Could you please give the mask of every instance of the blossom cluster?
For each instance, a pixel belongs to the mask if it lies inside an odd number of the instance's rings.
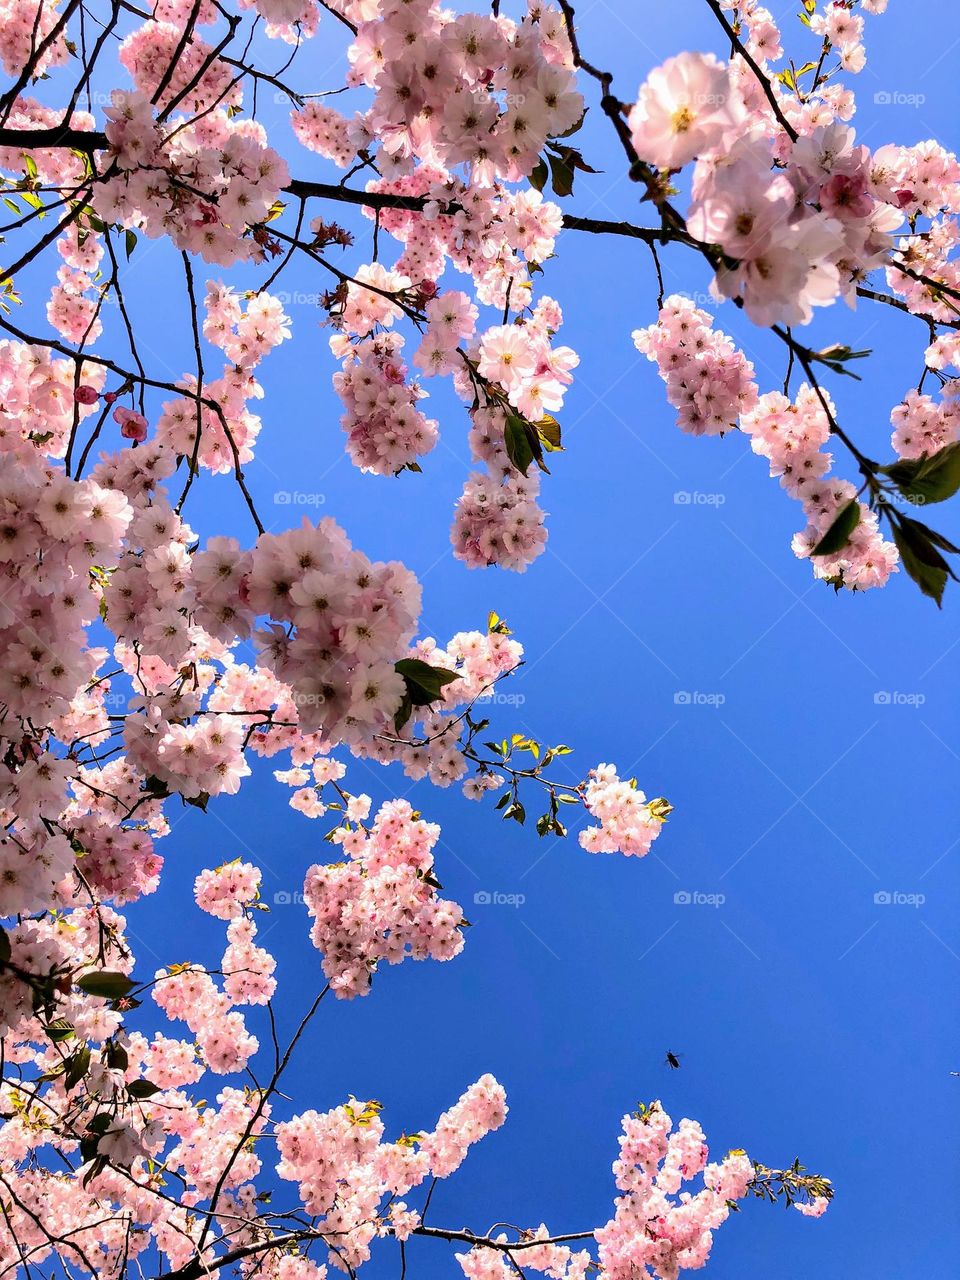
[[[378,1210],[386,1196],[403,1196],[429,1177],[444,1178],[457,1171],[471,1146],[502,1125],[507,1113],[504,1089],[491,1075],[484,1075],[468,1089],[454,1105],[440,1117],[434,1129],[397,1142],[383,1142],[384,1126],[379,1117],[379,1104],[353,1101],[322,1114],[311,1110],[275,1127],[280,1162],[277,1167],[280,1177],[298,1184],[299,1193],[307,1212],[319,1218],[331,1241],[329,1261],[340,1269],[356,1268],[370,1258],[370,1244],[378,1232]],[[416,1215],[404,1214],[396,1233],[402,1238],[420,1222]]]
[[[613,1169],[619,1191],[614,1218],[596,1232],[601,1267],[610,1280],[630,1280],[638,1274],[652,1274],[662,1280],[675,1280],[681,1270],[703,1268],[711,1252],[714,1232],[729,1216],[731,1203],[743,1198],[755,1175],[751,1161],[741,1152],[732,1152],[719,1163],[708,1163],[708,1150],[703,1131],[696,1122],[684,1118],[676,1128],[658,1102],[638,1113],[624,1116],[619,1156]],[[685,1186],[702,1176],[702,1187],[695,1192]]]
[[[753,451],[768,460],[771,476],[777,478],[788,494],[801,502],[808,526],[793,539],[794,554],[812,560],[815,576],[854,591],[884,585],[898,564],[896,545],[882,538],[876,513],[858,499],[855,485],[828,477],[833,458],[825,449],[836,414],[828,393],[804,383],[793,401],[780,391],[759,395],[752,366],[724,333],[714,330],[712,317],[682,296],[674,295],[666,299],[656,325],[634,332],[634,343],[641,352],[656,363],[679,414],[677,424],[694,435],[720,433],[736,425],[750,437]],[[845,544],[826,555],[815,550],[844,508],[853,501],[857,508],[856,524]]]
[[[581,831],[579,838],[581,846],[589,852],[620,852],[627,856],[645,856],[660,833],[670,807],[662,800],[648,801],[643,791],[637,788],[635,781],[622,781],[612,765],[601,764],[592,770],[585,786],[584,802],[588,811],[600,824]]]
[[[335,830],[333,839],[351,859],[347,862],[309,867],[304,884],[304,899],[313,921],[311,939],[323,956],[323,969],[336,996],[343,998],[366,994],[378,961],[399,964],[404,958],[449,960],[459,953],[463,945],[461,909],[454,903],[437,897],[432,851],[441,829],[417,816],[408,802],[398,800],[381,806],[368,832],[360,825]]]
[[[237,261],[262,258],[263,251],[248,230],[264,221],[290,177],[285,163],[266,143],[266,133],[256,121],[234,119],[227,107],[239,105],[239,90],[230,89],[230,68],[215,58],[185,104],[199,115],[180,119],[167,135],[154,117],[155,107],[149,95],[178,39],[178,32],[164,23],[148,22],[126,41],[127,63],[139,85],[136,91],[114,90],[112,105],[105,109],[111,163],[108,176],[96,185],[92,199],[94,210],[104,222],[142,231],[151,238],[169,236],[179,249],[198,254],[207,262],[229,265]],[[201,63],[206,56],[199,44],[190,44]],[[195,78],[186,65],[181,72],[187,85]],[[167,88],[171,104],[177,100],[173,81]]]

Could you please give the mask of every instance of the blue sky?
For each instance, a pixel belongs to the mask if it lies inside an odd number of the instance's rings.
[[[754,1202],[719,1232],[707,1273],[719,1278],[947,1277],[955,1264],[960,1225],[950,1177],[958,1149],[957,922],[960,588],[949,588],[942,613],[901,575],[882,592],[834,595],[789,550],[800,515],[741,437],[694,441],[678,432],[655,368],[634,351],[629,332],[655,318],[656,283],[645,247],[566,232],[539,285],[565,307],[564,338],[583,358],[561,416],[566,447],[543,486],[551,536],[547,552],[525,575],[466,571],[448,552],[449,517],[469,466],[464,411],[442,388],[428,404],[443,433],[421,476],[361,477],[345,459],[326,337],[311,299],[329,282],[303,265],[283,278],[296,335],[262,366],[264,430],[247,478],[267,525],[280,529],[301,513],[334,515],[372,558],[402,558],[425,582],[424,630],[443,639],[498,610],[527,648],[527,666],[512,685],[523,705],[496,708],[496,726],[574,745],[570,780],[604,759],[677,806],[655,853],[643,861],[584,854],[573,841],[544,840],[459,797],[356,762],[347,784],[380,800],[407,793],[443,830],[437,874],[475,924],[453,964],[409,964],[380,973],[368,999],[326,1006],[305,1041],[286,1086],[301,1105],[325,1109],[353,1095],[381,1099],[392,1133],[428,1126],[481,1072],[492,1071],[507,1088],[511,1117],[433,1197],[432,1224],[483,1230],[500,1219],[572,1232],[608,1218],[620,1116],[656,1096],[673,1116],[698,1118],[716,1155],[735,1145],[774,1167],[795,1157],[834,1180],[838,1197],[817,1223]],[[287,808],[287,793],[261,768],[237,797],[176,817],[161,892],[129,912],[145,975],[160,963],[216,958],[223,929],[186,904],[198,869],[242,854],[265,868],[264,899],[300,888],[305,867],[327,855],[322,826]],[[868,20],[868,67],[858,80],[860,139],[872,146],[935,137],[951,145],[958,101],[952,67],[960,30],[933,0],[892,1],[887,17]],[[889,409],[920,374],[923,326],[863,302],[857,313],[834,307],[809,337],[874,349],[861,382],[830,382],[845,428],[874,456],[889,452]],[[578,8],[585,54],[616,73],[616,92],[629,99],[650,66],[682,48],[724,49],[701,2],[648,5],[583,2]],[[142,241],[124,277],[153,365],[173,376],[193,367],[176,257]],[[302,906],[277,904],[261,927],[278,958],[288,1030],[323,982]],[[644,219],[594,105],[579,143],[600,174],[578,176],[572,212]],[[228,478],[197,485],[187,514],[201,534],[252,531]],[[766,390],[783,379],[780,350],[726,305],[717,323],[744,342]],[[311,88],[332,86],[325,63],[340,42],[330,22],[290,79]],[[667,289],[705,293],[708,278],[691,256],[670,248],[663,257]],[[410,1251],[418,1280],[455,1273],[446,1248],[424,1241]],[[773,5],[799,63],[815,49],[788,5]],[[345,264],[369,257],[369,223],[344,217],[360,234]],[[331,177],[318,158],[295,151],[297,176]],[[521,906],[474,905],[477,892],[523,895]],[[275,493],[320,494],[312,507],[276,504]],[[395,1250],[382,1245],[371,1274],[394,1274]],[[955,537],[957,513],[942,508],[935,523]],[[263,117],[284,140],[283,106]],[[662,1065],[666,1049],[684,1054],[680,1072]],[[874,101],[882,94],[924,96],[922,103]],[[876,895],[923,897],[921,905],[876,901]],[[41,298],[49,267],[30,270]]]

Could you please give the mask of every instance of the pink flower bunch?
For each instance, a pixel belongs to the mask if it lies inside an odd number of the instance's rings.
[[[669,59],[648,76],[628,117],[632,143],[640,158],[661,169],[679,169],[704,152],[727,148],[739,135],[745,114],[728,67],[711,54],[684,53]]]
[[[810,16],[810,29],[838,52],[841,68],[850,73],[857,73],[863,69],[866,59],[862,41],[864,21],[861,16],[853,12],[850,5],[842,0],[829,0],[824,9]]]
[[[450,537],[455,556],[471,569],[496,565],[521,572],[541,554],[547,542],[547,532],[544,526],[544,513],[538,504],[539,482],[533,471],[525,477],[514,473],[499,482],[488,474],[474,472],[468,478],[456,506]]]
[[[558,304],[551,298],[543,297],[528,317],[509,325],[499,325],[485,331],[474,349],[480,376],[500,388],[511,405],[525,417],[537,423],[547,412],[559,410],[562,406],[566,388],[572,381],[571,370],[579,364],[579,358],[570,347],[552,347],[551,338],[562,323],[562,314]],[[466,391],[465,375],[461,374],[461,384]]]
[[[780,112],[775,116],[752,71],[737,55],[726,65],[711,55],[684,52],[650,73],[629,116],[632,142],[640,158],[656,168],[677,171],[696,159],[686,225],[693,238],[723,249],[724,260],[717,270],[714,286],[720,296],[741,299],[752,320],[759,325],[808,323],[815,309],[841,297],[853,303],[857,286],[872,269],[886,265],[893,243],[890,234],[903,224],[905,208],[915,207],[931,214],[957,204],[955,160],[931,142],[915,154],[890,146],[873,157],[841,120],[853,113],[839,86],[822,84],[810,95],[790,95],[782,91],[775,76],[769,81]],[[835,50],[844,69],[856,71],[863,65],[862,20],[847,3],[832,3],[811,18],[810,26],[822,36],[824,53]],[[736,9],[744,23],[748,47],[761,63],[781,57],[779,33],[767,9],[753,3]],[[913,164],[923,167],[919,197],[911,185]],[[794,139],[781,128],[784,119],[799,136]]]
[[[591,771],[585,787],[584,802],[588,811],[600,824],[581,831],[579,838],[580,845],[588,852],[619,852],[627,856],[644,857],[660,833],[666,813],[653,802],[648,802],[644,792],[632,781],[621,781],[613,765],[601,764]]]
[[[934,453],[960,438],[960,404],[954,396],[938,402],[928,395],[912,389],[905,396],[903,402],[891,411],[891,422],[895,428],[891,444],[900,457],[914,459]],[[955,360],[959,357],[953,350],[947,355],[947,343],[940,343],[936,357],[928,352],[927,361],[928,367],[933,367],[930,360],[940,358]],[[956,347],[956,335],[951,335],[951,347]]]
[[[57,274],[58,284],[53,288],[47,307],[47,320],[66,341],[81,347],[91,345],[100,335],[103,327],[99,318],[100,300],[89,295],[96,289],[94,277],[104,252],[98,236],[92,231],[81,240],[77,226],[73,224],[57,242],[57,248],[64,261]]]
[[[500,177],[515,182],[534,169],[540,149],[549,137],[560,135],[577,123],[583,111],[583,100],[575,85],[570,47],[561,15],[551,6],[538,4],[519,22],[469,13],[459,16],[430,0],[411,0],[384,21],[362,21],[348,53],[351,65],[348,83],[372,87],[376,95],[363,123],[380,141],[382,165],[391,161],[401,173],[411,168],[413,156],[424,151],[423,132],[429,133],[429,148],[445,166],[469,164],[479,182]]]
[[[119,59],[130,74],[140,94],[149,101],[157,97],[156,105],[162,109],[174,103],[190,114],[199,116],[215,107],[238,107],[242,101],[242,91],[230,67],[218,57],[213,49],[194,29],[188,42],[182,42],[183,16],[177,21],[146,21],[127,36],[120,46]],[[163,79],[166,83],[158,94]]]
[[[635,346],[655,362],[668,388],[668,396],[679,412],[678,426],[696,435],[721,433],[737,424],[750,437],[752,450],[769,461],[770,475],[778,478],[788,494],[802,502],[809,525],[792,540],[795,554],[806,559],[844,507],[855,495],[855,487],[840,480],[825,480],[833,459],[824,449],[831,435],[830,418],[835,412],[828,396],[803,383],[794,402],[778,391],[759,396],[751,365],[726,335],[713,329],[711,316],[677,294],[667,298],[656,325],[634,332]],[[882,539],[877,514],[859,502],[857,523],[847,544],[837,553],[812,557],[815,575],[853,590],[885,585],[899,558],[894,544]],[[909,400],[903,409],[906,414],[925,408],[922,401]]]
[[[656,363],[667,388],[668,401],[678,410],[678,427],[693,435],[721,434],[737,426],[740,415],[755,406],[758,392],[752,364],[726,334],[712,328],[712,318],[683,295],[670,295],[661,307],[657,323],[633,333],[633,341],[638,350]]]
[[[417,402],[425,394],[416,382],[407,382],[408,370],[401,357],[403,338],[392,331],[346,346],[342,372],[334,375],[333,386],[345,406],[341,424],[347,436],[347,450],[352,462],[363,471],[390,476],[414,464],[434,447],[438,438],[437,421],[427,418],[417,407]],[[343,349],[341,340],[333,338],[337,350]]]
[[[423,370],[424,376],[453,373],[460,365],[460,344],[470,342],[474,335],[479,311],[466,294],[460,291],[448,291],[428,301],[425,307],[428,328],[414,357],[414,363]]]
[[[397,761],[411,779],[429,778],[434,785],[445,787],[463,778],[471,766],[463,752],[460,740],[463,708],[475,703],[480,709],[494,693],[496,683],[518,668],[524,655],[520,643],[500,631],[458,633],[442,648],[432,637],[418,641],[408,656],[457,675],[457,679],[444,684],[439,699],[430,705],[413,708],[398,734],[391,729],[379,735],[349,743],[353,754],[385,764]],[[313,755],[310,736],[297,734],[283,744],[283,730],[273,729],[271,755],[283,745],[291,745],[293,768],[275,771],[275,779],[295,789],[289,804],[309,818],[319,818],[328,812],[322,789],[332,785],[342,803],[345,792],[337,785],[346,773],[344,765],[329,756],[330,741],[319,741],[319,754]],[[499,775],[485,770],[463,782],[467,798],[478,799],[504,782]],[[368,797],[349,797],[346,814],[350,821],[363,821],[369,811]]]
[[[199,465],[215,473],[226,473],[253,458],[253,447],[261,428],[260,418],[249,411],[248,402],[264,394],[251,372],[267,354],[290,336],[290,323],[279,299],[263,292],[249,297],[245,309],[234,289],[208,281],[205,302],[204,337],[225,352],[229,362],[220,378],[204,384],[200,391],[202,402],[198,403],[195,377],[187,376],[182,381],[191,393],[165,403],[156,427],[159,439],[182,456],[195,457]]]
[[[960,287],[960,263],[951,257],[960,243],[960,225],[955,217],[933,218],[926,232],[901,238],[895,257],[887,267],[886,277],[889,287],[904,300],[909,310],[941,322],[950,323],[956,318],[950,296],[943,293],[939,286],[943,285],[954,291]],[[960,184],[953,191],[960,193]]]
[[[93,567],[114,564],[132,514],[126,499],[91,480],[76,482],[39,462],[37,452],[15,428],[5,437],[6,457],[0,480],[0,582],[0,650],[4,655],[0,694],[6,713],[2,731],[4,763],[0,771],[0,811],[5,829],[0,844],[0,916],[34,912],[51,906],[55,886],[71,868],[75,859],[68,840],[55,824],[65,806],[71,766],[53,752],[47,725],[70,712],[77,690],[92,681],[107,654],[90,645],[84,628],[97,616],[98,601],[91,577]]]
[[[232,287],[208,280],[206,287],[203,335],[209,342],[224,352],[231,365],[248,372],[254,368],[273,350],[291,336],[290,321],[279,298],[263,291],[248,295],[244,302]]]
[[[28,62],[34,70],[34,78],[42,76],[48,69],[68,61],[69,52],[65,33],[62,28],[54,35],[60,21],[60,14],[55,6],[40,0],[3,0],[0,4],[0,60],[8,77],[16,78]],[[41,51],[40,56],[33,61],[37,50]]]
[[[154,1000],[170,1019],[183,1021],[194,1035],[199,1053],[204,1063],[214,1074],[223,1075],[242,1070],[259,1047],[258,1039],[248,1032],[242,1014],[231,1008],[237,1001],[233,999],[225,982],[224,992],[219,992],[212,978],[202,969],[189,965],[175,967],[175,971],[163,969],[157,971],[151,991]],[[262,963],[255,949],[253,963]]]
[[[393,665],[412,638],[420,610],[420,587],[413,574],[397,563],[375,563],[353,548],[335,521],[325,517],[316,527],[308,523],[280,534],[262,534],[254,550],[252,568],[246,580],[245,595],[252,612],[276,620],[257,634],[261,664],[293,689],[301,728],[307,732],[321,731],[329,738],[364,742],[383,729],[398,708],[405,688]]]
[[[350,862],[308,868],[303,895],[314,922],[310,938],[323,956],[322,966],[336,997],[347,999],[367,994],[378,962],[400,963],[404,958],[450,960],[462,950],[462,910],[455,903],[439,898],[434,887],[432,851],[441,829],[417,817],[408,802],[399,800],[382,805],[368,833],[360,824],[338,828],[333,838],[350,857]]]
[[[855,486],[845,481],[826,478],[833,458],[822,450],[830,435],[829,414],[835,413],[828,396],[803,383],[793,403],[779,391],[765,394],[741,421],[741,428],[751,436],[752,449],[770,462],[770,476],[778,476],[787,493],[801,501],[809,525],[793,538],[793,549],[800,558],[811,557],[815,576],[854,591],[883,586],[897,567],[898,557],[895,545],[882,539],[877,514],[859,501],[857,523],[846,544],[834,554],[810,556],[842,510],[856,495]]]
[[[0,345],[0,450],[5,457],[34,461],[42,455],[52,458],[62,458],[66,451],[73,427],[75,411],[83,423],[95,409],[95,403],[75,399],[75,381],[79,376],[79,386],[88,386],[99,393],[105,382],[105,371],[101,365],[83,360],[78,368],[71,360],[54,358],[47,349],[15,341],[1,340]]]
[[[355,749],[361,756],[370,756],[384,763],[399,761],[408,777],[417,780],[427,777],[435,786],[446,787],[464,777],[470,767],[458,741],[462,721],[462,708],[492,693],[494,683],[518,667],[523,654],[522,646],[510,637],[498,632],[483,633],[474,631],[456,634],[444,649],[432,638],[423,639],[415,645],[410,655],[431,665],[457,674],[459,678],[443,686],[439,702],[414,709],[398,735],[388,735],[365,742]],[[490,789],[490,775],[486,775],[483,790]]]
[[[356,157],[358,149],[357,143],[363,138],[362,126],[358,138],[358,131],[349,120],[333,108],[311,101],[302,108],[292,111],[290,119],[293,130],[299,142],[308,149],[332,161],[340,168],[346,168]]]
[[[194,889],[195,900],[200,909],[217,918],[230,921],[242,917],[246,908],[259,897],[261,874],[260,869],[237,858],[214,869],[204,869],[196,878]]]
[[[544,1223],[537,1230],[523,1233],[524,1247],[511,1254],[505,1250],[486,1247],[475,1247],[466,1253],[455,1256],[467,1280],[507,1280],[517,1274],[516,1268],[521,1266],[525,1275],[529,1270],[543,1273],[555,1280],[586,1280],[595,1264],[587,1250],[575,1251],[568,1246],[548,1243],[538,1246],[531,1246],[529,1241],[542,1238],[546,1241],[550,1234]],[[510,1240],[506,1233],[501,1232],[491,1238],[505,1246]]]
[[[223,264],[262,256],[262,251],[246,229],[262,222],[290,177],[282,158],[266,145],[266,134],[256,122],[234,120],[222,105],[192,121],[186,120],[165,139],[153,118],[153,108],[147,95],[115,90],[112,105],[105,112],[109,119],[106,132],[120,172],[95,186],[91,203],[103,221],[139,229],[152,238],[168,235],[180,249],[199,254],[205,261]],[[210,92],[215,99],[222,90],[211,85],[197,91],[202,99]],[[166,66],[163,55],[151,65]],[[165,24],[145,24],[161,31]],[[220,64],[230,83],[229,68]]]
[[[155,852],[153,839],[149,832],[133,827],[111,826],[89,815],[78,819],[73,829],[73,843],[79,859],[78,865],[88,886],[102,899],[121,905],[156,891],[164,859]]]
[[[708,155],[698,161],[693,180],[694,201],[688,216],[688,228],[697,239],[718,244],[735,264],[718,269],[715,286],[724,297],[742,297],[749,317],[760,326],[776,323],[795,325],[809,323],[815,307],[829,305],[841,296],[852,302],[856,285],[874,268],[883,265],[893,244],[889,234],[903,223],[901,208],[885,202],[871,184],[871,156],[866,147],[855,145],[853,130],[843,124],[818,125],[791,145],[785,167],[772,167],[780,157],[771,141],[746,134],[721,157]]]
[[[730,1153],[720,1164],[707,1164],[708,1151],[702,1128],[694,1121],[683,1119],[675,1130],[671,1120],[657,1102],[637,1114],[624,1116],[619,1156],[613,1167],[617,1187],[622,1193],[616,1202],[615,1217],[595,1232],[603,1274],[611,1280],[631,1280],[639,1274],[652,1274],[662,1280],[675,1280],[681,1270],[702,1268],[712,1252],[713,1232],[728,1219],[730,1208],[728,1202],[743,1199],[754,1176],[753,1165],[743,1153]],[[702,1186],[696,1192],[683,1187],[702,1175]]]
[[[426,197],[428,202],[424,212],[396,209],[380,210],[381,225],[406,247],[395,267],[413,281],[439,281],[448,262],[471,279],[479,303],[520,314],[527,307],[532,287],[529,268],[550,258],[563,221],[559,206],[531,188],[512,191],[500,184],[482,185],[475,181],[469,183],[439,168],[422,165],[412,173],[373,181],[367,190],[392,194]],[[455,214],[444,211],[456,204]]]
[[[253,920],[248,918],[236,918],[231,920],[227,930],[228,945],[224,953],[221,966],[224,977],[224,990],[232,1004],[266,1005],[276,991],[276,982],[273,976],[276,965],[274,958],[254,941],[257,931]]]
[[[80,131],[92,131],[95,126],[95,119],[89,112],[78,110],[69,113],[59,106],[55,108],[41,104],[35,99],[20,95],[12,105],[7,120],[7,127],[13,129],[51,128],[65,124]],[[31,155],[38,180],[46,185],[75,187],[81,182],[85,168],[84,158],[67,148],[36,149]],[[0,169],[10,173],[28,175],[26,155],[20,146],[0,147]],[[43,6],[44,17],[53,12],[49,7]]]
[[[385,1143],[379,1103],[353,1100],[328,1112],[307,1111],[274,1127],[280,1161],[276,1170],[282,1179],[295,1182],[307,1212],[322,1219],[322,1229],[332,1243],[328,1260],[339,1269],[355,1269],[370,1258],[369,1246],[377,1233],[378,1210],[385,1197],[403,1195],[429,1177],[446,1177],[460,1166],[470,1146],[501,1126],[507,1113],[504,1089],[491,1075],[484,1075],[440,1118],[435,1129],[397,1143]],[[420,1219],[405,1213],[401,1232],[411,1231]]]

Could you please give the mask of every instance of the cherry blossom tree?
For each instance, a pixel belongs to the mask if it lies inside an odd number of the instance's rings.
[[[642,858],[662,834],[672,806],[603,762],[572,783],[558,765],[572,750],[492,722],[491,693],[521,668],[525,651],[500,617],[440,639],[421,634],[421,584],[403,563],[372,561],[334,519],[266,526],[249,485],[261,429],[273,430],[257,367],[294,335],[277,282],[324,280],[321,306],[346,453],[359,471],[424,485],[442,425],[425,411],[429,379],[446,378],[463,404],[473,464],[451,518],[450,553],[470,569],[527,570],[547,544],[541,490],[564,459],[560,417],[579,359],[560,339],[562,309],[544,289],[560,231],[650,255],[660,287],[631,336],[660,372],[680,429],[694,435],[744,434],[800,510],[792,551],[838,592],[883,587],[898,569],[939,604],[959,550],[915,511],[960,489],[960,272],[960,163],[934,142],[866,148],[853,127],[866,26],[887,0],[808,0],[786,33],[756,0],[705,0],[722,52],[680,52],[619,87],[582,46],[572,3],[529,0],[460,13],[429,0],[85,0],[1,0],[0,168],[6,214],[0,282],[0,640],[3,646],[0,883],[0,1014],[4,1043],[0,1144],[0,1274],[198,1278],[223,1270],[270,1280],[311,1280],[331,1268],[354,1276],[373,1253],[420,1237],[450,1247],[470,1280],[527,1275],[672,1278],[707,1261],[716,1229],[749,1197],[783,1202],[812,1217],[826,1210],[833,1187],[797,1162],[772,1168],[736,1150],[711,1161],[702,1128],[651,1101],[623,1117],[610,1220],[597,1226],[449,1229],[427,1220],[432,1191],[507,1114],[503,1088],[485,1075],[436,1116],[382,1119],[377,1102],[299,1097],[288,1120],[276,1108],[288,1066],[323,1001],[361,998],[401,960],[452,960],[464,946],[464,912],[444,896],[434,855],[440,829],[401,798],[374,804],[351,786],[350,759],[392,764],[556,837],[575,827],[584,851]],[[278,1036],[276,961],[258,941],[260,869],[248,861],[197,869],[194,905],[226,925],[221,967],[168,964],[154,971],[132,951],[123,910],[158,887],[172,812],[239,791],[255,757],[270,761],[292,807],[322,825],[332,861],[303,868],[304,928],[318,951],[318,993],[286,1043]],[[863,356],[842,341],[846,306],[890,308],[918,342],[919,383],[891,408],[892,440],[883,461],[837,413],[828,379],[854,375]],[[194,365],[172,379],[141,342],[143,318],[125,292],[124,265],[149,240],[161,241],[159,288],[178,299]],[[613,133],[635,195],[618,222],[577,214],[577,193],[595,171],[579,133],[588,109]],[[783,384],[767,387],[717,318],[735,307],[783,345]],[[251,525],[245,542],[207,527],[202,497],[212,484],[237,486]],[[710,267],[710,311],[662,285],[663,254]],[[281,155],[260,119],[263,96],[288,102],[294,145]],[[315,35],[342,52],[342,76],[317,87],[308,50]],[[363,219],[364,265],[344,270],[348,208]],[[818,350],[803,339],[815,311],[836,315],[837,341]],[[149,1040],[137,1024],[148,1001],[172,1023]],[[39,286],[47,324],[22,319]],[[258,1011],[271,1042],[250,1030]]]

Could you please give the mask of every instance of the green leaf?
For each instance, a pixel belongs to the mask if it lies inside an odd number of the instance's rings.
[[[960,442],[955,442],[938,451],[921,462],[915,478],[915,486],[928,502],[941,502],[955,495],[960,487]]]
[[[74,1027],[64,1019],[60,1018],[47,1025],[45,1029],[48,1037],[55,1043],[61,1043],[74,1037],[75,1033]]]
[[[525,476],[534,458],[534,452],[523,419],[513,413],[508,413],[506,418],[505,431],[505,445],[508,456],[514,467]]]
[[[129,1064],[128,1055],[124,1047],[112,1038],[105,1044],[103,1056],[107,1066],[114,1070],[125,1071]]]
[[[91,1057],[89,1046],[84,1045],[75,1051],[67,1061],[64,1077],[64,1084],[68,1093],[85,1076],[89,1068]]]
[[[136,1100],[144,1100],[151,1097],[160,1091],[159,1086],[152,1082],[146,1079],[141,1079],[128,1083],[127,1092],[129,1097]]]
[[[881,469],[905,496],[918,503],[937,503],[954,496],[960,488],[960,442],[955,442],[929,456],[919,459],[901,460]]]
[[[907,524],[922,532],[933,545],[949,553],[960,554],[960,548],[951,542],[943,535],[929,526],[919,521],[909,517],[901,517]]]
[[[398,661],[395,665],[395,669],[404,679],[406,686],[406,694],[413,706],[424,706],[437,701],[441,696],[444,686],[459,679],[458,673],[430,665],[421,659],[409,658]]]
[[[136,984],[128,976],[118,972],[104,971],[97,971],[84,974],[77,982],[77,986],[88,995],[114,1000],[119,999],[128,994]]]
[[[831,556],[836,554],[846,546],[853,532],[859,523],[861,514],[860,503],[855,499],[851,499],[840,511],[826,532],[812,550],[810,555],[823,556]]]
[[[413,704],[409,694],[405,692],[397,709],[394,716],[394,725],[396,733],[399,735],[411,716],[413,709]]]
[[[562,157],[550,152],[548,154],[553,190],[560,198],[572,195],[574,179],[574,169]]]
[[[933,599],[940,608],[948,576],[956,579],[956,575],[935,545],[926,527],[917,521],[902,516],[891,522],[894,539],[898,549],[904,569],[925,595]]]
[[[561,430],[559,422],[550,414],[545,414],[535,425],[541,442],[548,451],[562,451]]]
[[[4,928],[0,927],[0,962],[4,962],[9,961],[11,954],[11,948],[9,936]]]
[[[135,233],[132,229],[125,230],[125,248],[127,260],[129,260],[133,251],[137,244],[137,237]]]
[[[528,180],[533,188],[538,191],[542,192],[546,184],[549,174],[548,168],[546,163],[542,157],[539,157],[536,165],[529,175]]]

